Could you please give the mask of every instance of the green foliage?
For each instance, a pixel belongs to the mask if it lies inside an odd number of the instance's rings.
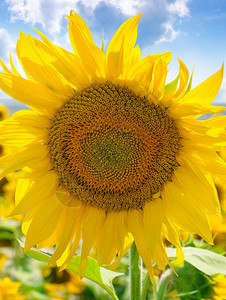
[[[219,273],[222,274],[226,275],[226,257],[208,250],[199,248],[191,247],[182,247],[185,256],[185,260],[198,269],[208,275],[214,275]],[[166,248],[167,254],[169,257],[174,258],[176,257],[176,249],[174,248]]]
[[[168,278],[167,287],[165,291],[166,295],[175,290],[177,298],[179,296],[181,300],[192,300],[211,299],[215,294],[212,283],[211,277],[205,274],[194,267],[190,264],[185,262],[183,268],[176,268],[177,276],[172,271]]]
[[[123,275],[122,273],[113,272],[109,270],[99,267],[99,266],[96,260],[90,257],[88,257],[87,267],[85,275],[85,277],[93,282],[94,282],[103,288],[111,295],[112,299],[118,299],[116,294],[114,290],[112,282],[114,278],[118,276]],[[39,250],[30,250],[26,252],[28,256],[40,261],[48,262],[50,257],[50,255],[49,254]],[[67,267],[67,269],[77,274],[78,274],[78,270],[80,262],[80,256],[74,256],[70,262]]]

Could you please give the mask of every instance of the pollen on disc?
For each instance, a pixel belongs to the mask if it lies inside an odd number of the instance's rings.
[[[80,92],[76,92],[63,106],[59,108],[51,122],[51,126],[49,130],[49,153],[53,167],[58,175],[60,183],[70,194],[80,199],[83,204],[97,207],[106,211],[117,211],[142,208],[147,201],[151,201],[153,194],[157,193],[167,181],[171,180],[174,170],[178,165],[176,158],[179,150],[181,137],[173,119],[167,113],[166,109],[152,103],[145,97],[138,96],[126,86],[116,85],[110,82],[100,84],[92,84]]]

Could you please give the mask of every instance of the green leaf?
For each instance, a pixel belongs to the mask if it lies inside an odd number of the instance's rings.
[[[51,255],[48,253],[46,253],[40,250],[30,250],[25,253],[26,255],[39,261],[48,262],[50,258]]]
[[[179,78],[179,76],[177,76],[174,80],[166,85],[165,88],[164,94],[165,94],[172,91],[176,91]]]
[[[5,230],[13,232],[16,232],[18,228],[19,227],[17,226],[21,224],[17,221],[12,219],[8,220],[7,220],[3,222],[0,219],[0,230]]]
[[[43,285],[43,280],[42,275],[37,265],[35,267],[33,264],[33,269],[27,270],[23,269],[23,266],[15,266],[15,267],[10,269],[10,273],[14,278],[27,286],[33,287],[34,288],[39,287]]]
[[[185,261],[186,261],[201,271],[208,275],[221,274],[222,274],[226,275],[226,257],[216,253],[209,250],[199,248],[191,247],[183,247],[182,249],[184,253],[185,257]],[[174,248],[166,248],[167,255],[172,258],[176,258],[176,249]]]
[[[100,267],[95,259],[88,257],[87,267],[85,275],[86,278],[94,282],[103,288],[111,295],[112,299],[118,299],[115,293],[112,283],[112,281],[115,277],[123,275],[123,273],[119,273],[108,270]],[[26,255],[40,261],[48,262],[51,255],[40,250],[30,250],[26,252]],[[80,262],[80,256],[74,256],[68,265],[66,269],[67,269],[77,274],[78,274],[78,270]]]
[[[12,240],[16,237],[11,233],[13,232],[3,231],[1,232],[0,233],[0,240]]]
[[[48,297],[48,296],[41,293],[37,291],[34,290],[29,292],[29,297],[30,299],[34,299],[35,300],[35,299],[42,300],[51,300],[54,298]]]

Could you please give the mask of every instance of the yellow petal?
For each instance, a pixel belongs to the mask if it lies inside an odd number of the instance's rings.
[[[24,148],[14,149],[11,153],[0,158],[0,166],[1,166],[3,170],[0,174],[0,178],[8,174],[13,171],[18,170],[26,166],[33,166],[39,162],[46,156],[48,152],[45,146],[36,143],[31,145],[28,149]]]
[[[53,58],[51,63],[55,69],[59,72],[72,87],[77,90],[81,90],[90,85],[89,77],[83,66],[81,61],[79,57],[72,53],[62,48],[55,45],[49,40],[40,32],[36,30],[40,35],[45,44],[49,47],[45,47],[41,42],[38,42],[40,47],[46,52],[46,54]]]
[[[179,121],[177,121],[179,125],[180,126],[187,129],[187,130],[192,131],[199,134],[202,134],[214,137],[219,137],[221,133],[225,134],[226,122],[226,118],[222,116],[221,117],[217,118],[219,117],[212,118],[217,122],[209,122],[213,119],[203,121],[191,119],[189,118],[184,118]]]
[[[222,147],[222,146],[226,146],[226,141],[225,134],[223,134],[218,137],[210,136],[206,134],[200,134],[187,129],[184,127],[185,128],[180,128],[180,132],[182,137],[183,137],[183,145],[185,149],[202,149],[210,149],[215,151],[219,151]]]
[[[163,221],[161,202],[158,202],[154,200],[153,201],[147,202],[144,208],[144,237],[146,242],[148,246],[148,248],[152,256],[154,256],[153,255],[155,251],[156,245],[158,245],[161,237],[162,223],[162,219]]]
[[[140,20],[141,14],[139,14],[124,22],[119,28],[114,35],[109,44],[106,53],[107,58],[111,52],[117,52],[119,51],[124,40],[126,48],[126,56],[131,55],[132,50],[134,47],[136,42],[137,36],[137,28],[139,20]]]
[[[197,199],[193,199],[188,192],[189,188],[185,189],[182,189],[174,183],[168,182],[165,186],[161,194],[164,201],[164,206],[165,211],[173,223],[177,224],[180,228],[191,233],[200,235],[202,237],[209,243],[212,244],[212,239],[208,217],[205,211],[202,210],[196,205]]]
[[[224,111],[226,107],[220,106],[204,105],[200,104],[190,103],[181,103],[181,102],[171,106],[170,105],[169,110],[171,115],[175,118],[179,118],[193,116],[199,116],[206,113],[219,113]]]
[[[90,251],[94,244],[102,228],[105,217],[105,212],[102,210],[97,209],[92,207],[87,207],[86,209],[85,218],[82,230],[82,238],[83,240],[81,254],[81,259],[79,267],[79,275],[82,279],[83,278],[85,274],[87,263],[87,256],[89,255]]]
[[[41,242],[39,242],[36,246],[36,248],[40,248],[39,249],[43,248],[50,247],[57,244],[65,228],[62,226],[67,218],[67,211],[62,206],[62,208],[59,215],[58,219],[58,223],[57,223],[55,231],[46,239]],[[28,212],[29,213],[30,209]]]
[[[87,72],[91,75],[93,79],[97,80],[101,79],[106,78],[106,70],[105,55],[101,50],[94,42],[90,32],[86,24],[82,18],[75,12],[71,10],[70,16],[68,16],[69,22],[69,35],[71,43],[75,53],[78,53]]]
[[[57,176],[57,174],[52,171],[41,173],[40,172],[40,177],[34,178],[33,180],[31,179],[24,179],[24,181],[23,185],[27,185],[29,183],[26,181],[30,181],[29,189],[26,190],[26,193],[23,192],[24,187],[19,186],[16,190],[15,198],[17,205],[14,210],[10,213],[10,216],[19,214],[24,212],[38,204],[38,203],[46,198],[50,197],[55,193],[56,187],[58,183]]]
[[[9,58],[10,56],[10,62],[11,68],[13,72],[13,74],[17,76],[22,77],[17,70],[14,65],[11,55],[11,52]]]
[[[25,214],[22,225],[22,231],[24,235],[28,235],[27,234],[28,231],[33,218],[36,214],[41,204],[41,203],[39,204],[33,208],[31,209]]]
[[[141,14],[137,14],[139,15],[133,17],[129,19],[121,25],[114,35],[109,44],[106,52],[106,56],[108,69],[108,75],[110,79],[117,78],[123,71],[124,67],[127,68],[127,63],[130,59],[131,55],[133,54],[133,50],[137,37],[137,28],[138,24]]]
[[[107,265],[111,263],[114,259],[117,253],[116,244],[116,236],[115,232],[116,222],[115,222],[117,217],[115,213],[111,213],[107,215],[100,234],[97,245],[98,251],[97,255],[97,259],[100,266],[101,265],[106,264]]]
[[[182,190],[187,189],[191,196],[195,199],[199,199],[196,205],[201,207],[200,208],[204,207],[214,214],[218,215],[220,217],[221,213],[220,212],[220,207],[216,188],[214,183],[209,173],[199,164],[199,160],[196,160],[186,153],[178,157],[177,159],[181,166],[175,170],[175,177],[180,186]],[[189,189],[186,188],[189,182]]]
[[[204,151],[200,152],[202,151],[194,152],[192,155],[197,159],[201,161],[205,168],[210,174],[221,177],[224,180],[226,180],[226,162],[222,159],[220,157],[216,152],[212,151],[210,152],[209,150],[208,152],[204,150]]]
[[[79,199],[72,195],[68,193],[68,192],[63,186],[59,186],[56,191],[56,197],[59,202],[64,206],[69,207],[76,207],[81,205],[81,201]]]
[[[79,245],[79,244],[81,237],[81,228],[78,228],[77,232],[75,234],[73,239],[73,243],[67,258],[66,259],[62,264],[60,268],[60,272],[61,271],[66,268],[66,267],[70,261],[73,257]]]
[[[220,88],[222,82],[223,76],[223,72],[224,64],[223,64],[221,69],[199,85],[193,89],[184,96],[182,100],[183,103],[193,103],[197,104],[198,103],[202,105],[207,105],[212,103],[216,96]]]
[[[46,55],[46,51],[44,51],[44,47],[40,47],[41,41],[36,42],[36,40],[30,36],[26,36],[23,32],[21,32],[17,47],[18,55],[26,70],[36,81],[45,86],[56,94],[60,95],[64,98],[73,94],[73,90],[67,83],[62,80],[61,74],[52,67],[50,63],[54,58],[53,55],[51,58]]]
[[[128,229],[126,221],[127,214],[125,211],[121,211],[121,212],[116,213],[115,226],[115,243],[116,241],[118,251],[122,253],[127,246],[134,240],[130,238],[132,237],[128,235]]]
[[[154,69],[155,64],[160,58],[165,60],[166,62],[168,61],[168,57],[171,57],[171,53],[160,53],[162,54],[153,55],[149,55],[144,58],[136,63],[131,69],[128,74],[127,79],[127,83],[130,88],[134,90],[139,94],[140,94],[142,90],[146,92],[148,90],[153,79],[153,75]],[[152,95],[152,90],[151,93]]]
[[[15,192],[15,205],[17,206],[22,198],[24,197],[29,190],[31,185],[31,181],[30,178],[20,178],[17,180],[17,184]]]
[[[165,94],[162,100],[166,107],[170,106],[171,107],[172,105],[172,109],[178,105],[179,100],[178,102],[177,100],[181,98],[181,97],[184,93],[188,83],[189,77],[189,73],[186,66],[185,65],[179,58],[178,60],[180,64],[179,71],[179,86],[178,90],[175,91],[173,90]],[[185,103],[182,101],[181,101],[181,102]]]
[[[166,61],[160,58],[156,63],[154,73],[154,79],[153,88],[152,92],[157,99],[160,100],[164,95],[165,88],[165,84],[167,72],[167,65]]]
[[[174,98],[180,97],[184,92],[187,86],[189,78],[189,73],[187,68],[185,64],[178,58],[177,58],[180,64],[179,71],[179,78],[180,82],[179,83],[179,87],[174,96]]]
[[[36,249],[48,248],[54,246],[57,242],[57,232],[56,234],[57,228],[47,239],[41,242],[36,245]]]
[[[171,265],[165,249],[162,239],[160,240],[159,240],[155,247],[155,250],[153,254],[153,261],[159,266],[161,270],[165,271],[165,265],[168,264],[172,267]]]
[[[177,256],[176,264],[180,264],[184,260],[184,256],[181,245],[180,240],[180,235],[178,227],[170,221],[164,213],[163,225],[162,230],[163,234],[170,243],[177,247],[177,248],[176,252]]]
[[[6,74],[12,74],[10,71],[2,61],[0,59],[0,64],[2,68]]]
[[[64,210],[64,217],[62,221],[63,226],[63,230],[59,231],[58,242],[56,245],[56,248],[54,253],[50,259],[50,262],[53,262],[57,260],[62,256],[66,249],[69,244],[71,245],[74,234],[77,232],[77,227],[76,225],[80,222],[80,218],[81,218],[83,214],[82,215],[81,207],[71,208],[65,207]],[[62,207],[64,206],[60,205],[62,209]]]
[[[5,120],[0,123],[0,129],[1,133],[0,138],[0,142],[6,145],[18,146],[18,147],[26,145],[31,143],[34,141],[38,141],[42,140],[43,141],[47,139],[47,127],[49,126],[49,122],[48,118],[36,114],[30,111],[21,111],[16,113],[11,117]]]
[[[117,259],[111,264],[107,266],[104,267],[110,270],[114,270],[118,267],[122,257],[127,253],[132,244],[134,240],[132,234],[130,233],[128,233],[125,237],[124,245],[122,249],[124,250],[118,252]]]
[[[214,127],[221,128],[224,130],[226,127],[226,116],[222,116],[222,115],[217,117],[215,116],[213,117],[204,121],[205,124],[206,122],[206,124]]]
[[[89,76],[88,75],[84,68],[80,59],[73,54],[69,52],[65,52],[63,57],[57,53],[56,54],[57,59],[53,62],[53,66],[57,69],[56,70],[62,74],[67,81],[73,88],[77,90],[81,90],[89,86],[90,84]]]
[[[125,46],[124,42],[123,42],[118,52],[113,52],[109,53],[108,60],[108,76],[107,74],[108,79],[112,81],[117,82],[116,80],[123,74],[124,68],[124,62],[125,50]]]
[[[128,213],[127,217],[128,227],[129,230],[132,234],[134,238],[137,249],[142,258],[147,269],[149,274],[150,279],[153,283],[154,272],[153,274],[152,260],[152,257],[150,252],[148,251],[146,242],[144,238],[144,230],[143,217],[141,212],[137,210],[130,210]]]
[[[61,207],[56,200],[55,196],[52,196],[42,203],[39,208],[35,215],[33,217],[31,222],[26,236],[25,247],[24,246],[25,251],[29,250],[32,247],[38,243],[46,239],[47,238],[55,231],[61,209]]]
[[[136,45],[135,48],[133,48],[131,56],[127,63],[128,64],[128,68],[127,69],[129,70],[125,70],[128,72],[136,63],[140,61],[141,57],[141,51],[138,45]]]
[[[142,89],[145,91],[147,91],[153,78],[153,75],[154,65],[157,58],[155,55],[148,55],[132,67],[128,74],[127,79],[128,79],[127,83],[130,88],[135,90],[135,92],[137,88]],[[139,89],[138,92],[139,94]]]
[[[7,94],[13,98],[25,104],[37,107],[50,109],[48,108],[57,108],[63,104],[64,99],[58,96],[45,87],[37,83],[32,82],[20,77],[13,75],[8,74],[0,73],[0,88]]]

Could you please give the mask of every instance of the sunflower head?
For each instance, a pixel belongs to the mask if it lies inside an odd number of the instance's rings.
[[[106,83],[94,84],[77,93],[58,109],[51,123],[49,131],[49,149],[50,159],[57,174],[61,185],[74,197],[78,198],[83,204],[99,208],[109,212],[142,208],[164,185],[167,181],[171,180],[174,170],[178,165],[176,157],[180,147],[180,134],[174,120],[167,113],[167,109],[157,104],[153,104],[145,97],[138,96],[125,85],[116,85],[107,81]]]
[[[179,239],[179,229],[198,234],[211,244],[212,238],[209,223],[209,215],[213,214],[220,218],[220,208],[213,178],[218,177],[225,179],[226,164],[219,157],[216,152],[226,145],[225,133],[225,117],[216,117],[201,121],[198,117],[206,113],[222,112],[225,108],[211,105],[220,87],[223,74],[223,67],[204,82],[192,90],[188,71],[183,62],[179,60],[179,75],[172,83],[166,84],[167,70],[171,57],[171,53],[162,53],[147,56],[141,59],[141,52],[136,42],[139,14],[122,24],[109,43],[106,53],[95,44],[90,31],[83,19],[72,10],[69,18],[69,34],[73,53],[55,45],[40,32],[42,41],[21,33],[17,46],[17,55],[28,79],[22,78],[10,60],[13,73],[1,62],[4,72],[0,74],[0,88],[15,99],[30,106],[31,110],[18,112],[0,124],[1,130],[0,142],[10,146],[13,151],[0,159],[0,164],[3,168],[2,176],[15,170],[23,169],[25,173],[18,181],[16,192],[16,207],[9,216],[26,212],[23,224],[23,230],[26,236],[25,251],[36,245],[38,248],[55,246],[55,251],[50,260],[55,262],[63,269],[74,255],[82,238],[81,260],[79,270],[81,278],[85,273],[88,255],[94,248],[99,265],[110,265],[115,268],[134,240],[152,279],[153,275],[152,264],[154,260],[163,271],[168,260],[163,243],[164,237],[177,247],[178,262],[184,259]]]

